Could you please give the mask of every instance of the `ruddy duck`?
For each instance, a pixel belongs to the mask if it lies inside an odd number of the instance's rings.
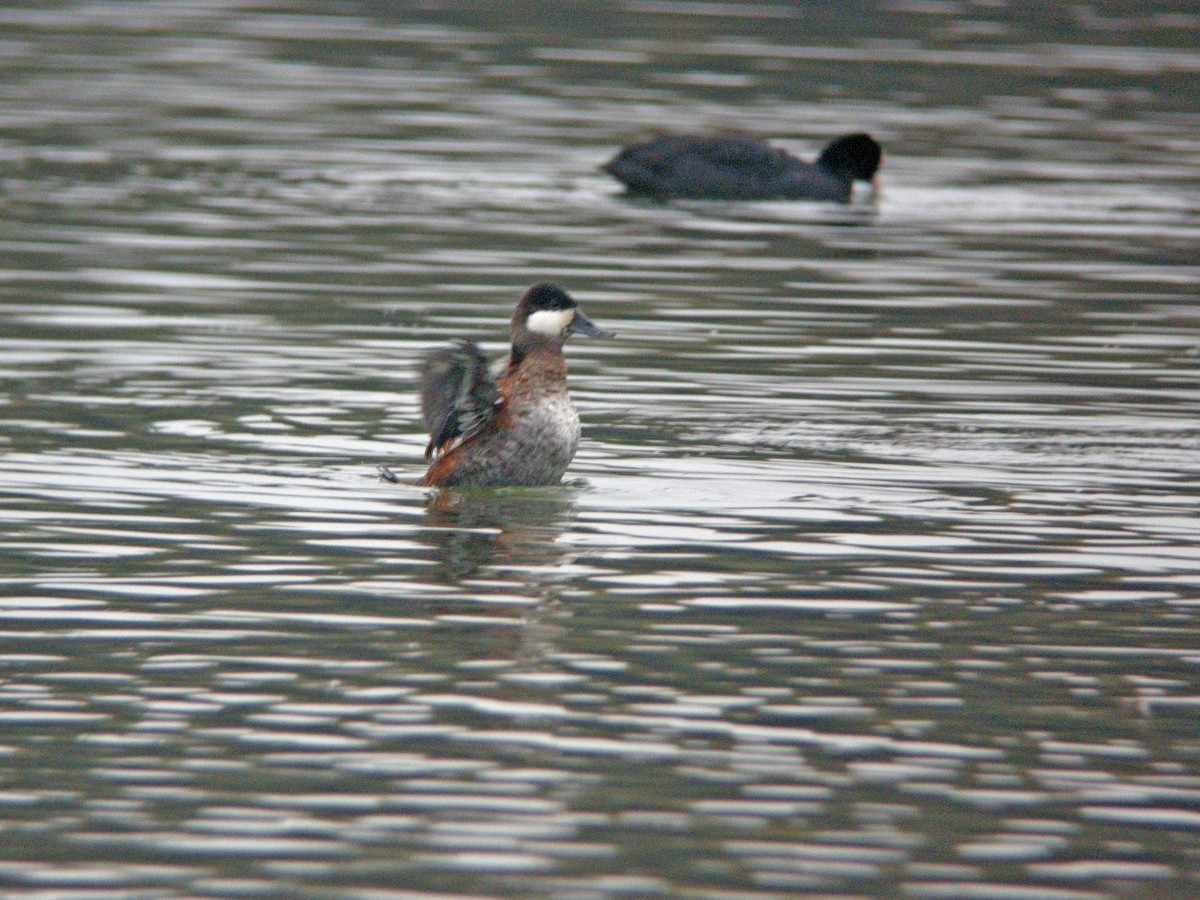
[[[664,136],[625,148],[603,168],[635,192],[666,198],[753,200],[778,199],[805,199],[849,202],[854,180],[872,181],[883,157],[880,145],[865,132],[840,136],[827,145],[815,163],[806,163],[783,150],[756,139],[738,135],[694,136]]]
[[[568,335],[575,333],[599,339],[614,336],[598,328],[579,310],[573,298],[555,284],[539,283],[530,288],[519,301],[510,325],[511,353],[497,368],[495,377],[488,371],[486,358],[476,345],[468,340],[427,354],[420,375],[421,413],[431,436],[424,455],[433,461],[421,482],[426,487],[544,485],[558,484],[574,456],[580,439],[580,420],[568,394],[566,362],[562,351]]]

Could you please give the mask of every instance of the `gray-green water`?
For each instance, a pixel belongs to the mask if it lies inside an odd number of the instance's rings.
[[[229,3],[7,3],[0,13],[0,888],[12,898],[529,896],[880,897],[1027,900],[1194,897],[1200,890],[1200,50],[1200,18],[1189,4],[845,3]],[[499,355],[513,302],[530,282],[560,281],[617,340],[568,347],[585,441],[563,487],[436,496],[376,480],[379,462],[414,480],[422,469],[413,362],[429,346],[467,336]],[[807,157],[838,132],[869,129],[886,147],[879,191],[845,207],[800,203],[659,205],[628,200],[597,168],[622,144],[660,130],[734,127],[772,138]]]

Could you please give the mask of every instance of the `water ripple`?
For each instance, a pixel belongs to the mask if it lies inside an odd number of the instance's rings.
[[[1112,900],[1148,890],[1190,897],[1200,783],[1193,774],[1197,685],[1197,270],[1196,15],[1128,5],[1050,11],[908,3],[797,11],[788,4],[637,2],[612,10],[485,9],[475,4],[317,11],[283,0],[272,5],[74,4],[1,10],[0,433],[0,755],[7,761],[0,891],[55,896],[619,896],[812,894]],[[423,469],[415,361],[430,347],[465,336],[502,355],[513,301],[530,282],[560,280],[619,340],[566,349],[585,437],[562,488],[432,494],[412,485]],[[660,130],[758,133],[807,158],[839,132],[871,130],[886,146],[880,184],[848,203],[659,203],[627,197],[599,168],[620,145]],[[380,482],[381,462],[410,484]]]

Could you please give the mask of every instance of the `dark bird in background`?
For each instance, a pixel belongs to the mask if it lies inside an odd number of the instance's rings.
[[[682,135],[664,136],[626,147],[603,168],[623,183],[632,192],[666,198],[739,200],[804,199],[849,202],[854,181],[873,181],[882,159],[881,146],[865,132],[840,136],[828,144],[814,163],[807,163],[784,151],[752,137],[733,135]]]

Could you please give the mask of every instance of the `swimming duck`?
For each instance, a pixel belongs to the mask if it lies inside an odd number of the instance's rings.
[[[420,484],[438,487],[543,485],[558,484],[575,454],[580,438],[580,420],[568,392],[564,343],[570,334],[609,339],[614,335],[597,327],[579,310],[576,302],[561,286],[541,282],[529,288],[518,303],[510,325],[511,351],[492,376],[483,352],[469,340],[432,351],[425,357],[420,374],[421,411],[430,436],[424,455],[432,462]]]
[[[751,200],[782,199],[805,199],[849,202],[854,180],[872,181],[883,157],[880,145],[866,133],[853,133],[836,138],[825,147],[815,163],[807,163],[783,150],[751,137],[734,135],[686,135],[664,136],[626,147],[603,168],[634,192],[669,198]]]

